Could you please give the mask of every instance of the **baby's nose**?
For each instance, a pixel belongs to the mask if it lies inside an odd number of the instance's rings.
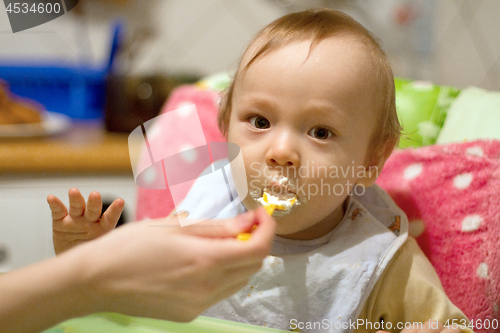
[[[283,167],[293,166],[298,167],[299,163],[299,158],[298,145],[289,138],[285,136],[280,137],[272,141],[266,155],[266,160],[269,166],[285,166]]]

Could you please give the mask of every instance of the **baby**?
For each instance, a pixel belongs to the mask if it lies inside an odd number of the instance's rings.
[[[380,330],[391,332],[470,332],[468,328],[446,327],[442,324],[467,323],[465,316],[448,299],[433,268],[413,239],[407,236],[408,223],[405,215],[375,183],[379,173],[398,141],[400,128],[395,108],[395,94],[393,74],[389,63],[377,40],[362,26],[347,15],[333,10],[321,9],[290,14],[275,21],[258,33],[244,53],[233,81],[223,97],[219,117],[219,126],[229,142],[239,145],[244,160],[247,180],[250,193],[236,209],[236,213],[254,209],[264,204],[264,194],[287,204],[279,206],[272,213],[278,226],[272,252],[261,269],[243,290],[209,309],[201,315],[287,330],[307,332],[374,332]],[[218,196],[212,190],[215,185],[197,181],[184,201],[177,209],[188,212],[189,216],[202,216],[197,200],[201,196]],[[51,210],[65,211],[64,205],[51,196]],[[225,184],[221,184],[220,193],[227,195]],[[223,206],[219,217],[227,213]],[[80,194],[79,203],[86,205]],[[113,207],[119,210],[121,202]]]

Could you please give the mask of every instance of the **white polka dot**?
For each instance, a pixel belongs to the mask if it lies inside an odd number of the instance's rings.
[[[442,152],[447,153],[452,153],[453,151],[453,150],[447,147],[443,147],[442,150]]]
[[[183,118],[185,118],[192,114],[192,113],[195,109],[193,103],[189,102],[182,102],[178,104],[176,110],[176,114]]]
[[[484,156],[484,153],[481,147],[475,146],[471,147],[470,147],[466,150],[466,154],[473,156],[477,156],[480,157]]]
[[[482,222],[482,219],[480,215],[470,215],[466,217],[465,217],[463,221],[462,222],[462,231],[465,232],[470,232],[478,230]]]
[[[409,222],[409,234],[414,237],[417,237],[421,235],[425,230],[425,225],[422,220],[414,220]]]
[[[435,124],[431,121],[425,121],[421,122],[417,125],[418,129],[418,134],[425,138],[425,137],[430,138],[437,138],[439,131],[440,131],[440,127]]]
[[[161,132],[161,128],[155,124],[156,125],[151,126],[150,128],[146,129],[146,135],[149,142],[151,143],[151,141],[157,137]]]
[[[179,150],[183,159],[186,163],[193,163],[197,158],[197,152],[192,145],[186,144],[185,144],[181,146]]]
[[[453,181],[454,186],[458,189],[464,189],[468,187],[472,181],[473,179],[473,175],[470,173],[466,173],[459,175],[454,178]]]
[[[485,263],[481,263],[478,267],[476,273],[477,271],[477,274],[480,278],[487,279],[489,278],[488,271],[488,265]]]
[[[421,164],[413,164],[409,166],[404,170],[404,178],[408,180],[411,180],[417,177],[423,170],[423,165]]]
[[[153,167],[149,167],[142,173],[144,182],[147,184],[153,184],[156,179],[157,173],[155,168]]]

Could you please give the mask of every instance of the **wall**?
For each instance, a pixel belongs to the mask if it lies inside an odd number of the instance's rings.
[[[435,81],[441,83],[449,83],[461,87],[472,85],[492,90],[500,90],[500,23],[498,19],[500,12],[500,2],[495,0],[447,0],[437,2],[435,26],[435,50],[434,57]]]
[[[44,25],[16,34],[9,33],[10,29],[5,11],[0,13],[0,60],[7,58],[33,59],[58,57],[60,63],[92,62],[96,64],[103,63],[109,50],[110,26],[115,19],[122,16],[128,23],[128,37],[135,40],[135,51],[131,58],[122,58],[122,62],[131,73],[175,73],[186,72],[204,75],[234,68],[245,46],[254,34],[269,22],[289,12],[317,6],[327,6],[343,10],[354,16],[378,35],[391,59],[396,75],[418,79],[432,80],[441,84],[450,84],[461,88],[472,85],[494,90],[500,90],[500,45],[497,41],[500,28],[500,22],[497,18],[500,11],[500,2],[496,0],[347,0],[343,1],[313,0],[138,0],[119,1],[125,6],[104,1],[81,0],[79,6],[84,15],[76,15],[72,12]]]

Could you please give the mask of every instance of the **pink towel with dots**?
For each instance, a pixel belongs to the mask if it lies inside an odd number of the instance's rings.
[[[431,146],[415,149],[395,151],[386,163],[377,183],[389,193],[395,201],[407,214],[410,222],[409,229],[435,268],[450,299],[471,319],[496,319],[500,321],[500,177],[500,140],[480,140],[470,142]],[[491,328],[475,328],[475,332],[497,332]]]
[[[219,130],[217,124],[218,105],[220,97],[218,92],[191,85],[179,87],[173,91],[161,114],[180,109],[189,105],[195,105],[205,138],[204,142],[200,143],[199,133],[193,133],[192,137],[184,132],[190,130],[194,131],[197,129],[183,127],[183,113],[177,113],[176,119],[169,119],[169,124],[153,124],[161,126],[148,133],[157,132],[156,135],[148,135],[149,146],[154,147],[157,155],[163,155],[162,149],[169,155],[172,151],[186,152],[186,154],[181,154],[181,158],[176,160],[176,168],[188,168],[194,164],[204,169],[202,156],[196,156],[194,149],[185,150],[186,146],[192,148],[212,142],[224,142],[225,140]],[[138,191],[136,211],[136,220],[142,220],[148,218],[160,218],[166,216],[175,208],[170,189],[150,189],[138,187]],[[156,167],[146,171],[145,180],[150,182],[149,186],[158,188],[165,187],[165,182],[160,163]],[[143,151],[139,164],[149,161],[149,157],[143,155],[148,153]],[[176,139],[182,136],[182,140]],[[207,162],[205,167],[210,166]],[[181,136],[179,131],[183,131]]]

